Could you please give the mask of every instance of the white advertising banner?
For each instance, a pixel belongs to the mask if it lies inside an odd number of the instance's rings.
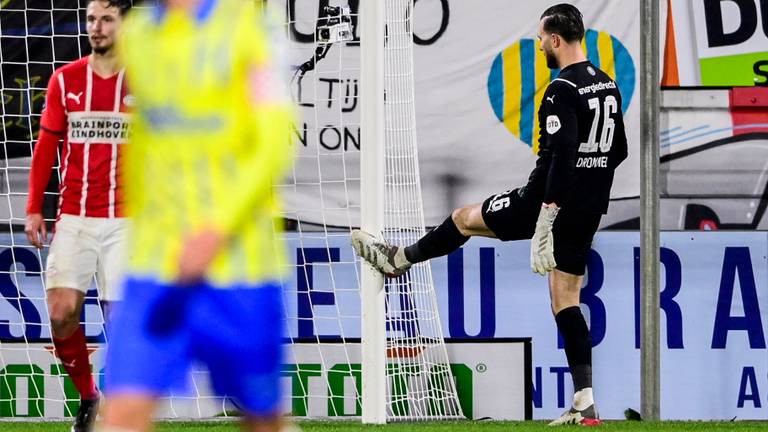
[[[80,395],[55,354],[52,343],[4,343],[0,344],[0,406],[0,418],[18,417],[41,418],[50,418],[73,417],[78,411]],[[162,398],[157,411],[158,418],[193,418],[217,416],[235,408],[224,399],[213,395],[207,370],[196,366],[189,376],[188,385],[179,388],[173,397]],[[105,345],[101,343],[89,343],[88,347],[92,368],[99,387],[103,390]]]
[[[768,4],[759,0],[668,0],[666,11],[666,34],[662,40],[665,45],[664,66],[665,78],[662,84],[668,86],[768,86],[768,23]]]
[[[536,32],[541,12],[558,1],[512,2],[505,0],[419,0],[413,10],[416,127],[426,225],[437,225],[457,205],[479,202],[496,193],[524,184],[534,165],[539,128],[536,113],[546,86],[557,74],[547,68],[543,53],[538,50]],[[293,80],[290,85],[303,117],[293,134],[299,156],[289,187],[284,189],[290,218],[333,225],[359,225],[359,149],[361,145],[359,125],[360,107],[359,40],[333,44],[316,68]],[[613,198],[637,197],[639,190],[639,19],[639,0],[583,0],[573,2],[583,13],[587,30],[583,45],[589,59],[616,79],[624,100],[624,114],[630,146],[629,159],[620,166],[613,189]],[[328,2],[282,0],[268,2],[278,16],[291,15],[289,54],[290,64],[298,66],[314,57],[313,30],[318,19],[318,7]],[[332,4],[348,4],[352,10],[353,34],[357,37],[358,1],[337,1]]]
[[[671,419],[768,419],[768,351],[766,347],[768,288],[768,232],[681,232],[661,234],[661,354],[662,418]],[[441,321],[445,337],[471,339],[530,337],[533,342],[532,398],[534,418],[554,418],[570,403],[571,387],[566,360],[550,310],[546,280],[530,272],[528,242],[501,243],[493,240],[473,239],[457,252],[432,262]],[[640,409],[639,313],[639,233],[599,232],[589,259],[585,286],[582,292],[582,307],[592,330],[595,394],[602,416],[613,419],[622,418],[625,408]],[[360,299],[356,292],[346,294],[344,289],[356,289],[358,273],[346,235],[327,239],[291,236],[289,252],[295,266],[285,284],[289,335],[300,338],[335,337],[359,338]],[[5,360],[9,349],[24,357],[25,343],[50,344],[38,257],[26,248],[17,247],[0,250],[0,293],[0,339]],[[87,335],[94,342],[101,337],[101,315],[96,305],[86,306]],[[37,353],[51,358],[40,368],[50,374],[52,355],[37,346]],[[2,244],[13,244],[8,237]]]
[[[662,417],[668,419],[767,419],[768,359],[765,334],[767,329],[764,309],[768,307],[768,234],[761,232],[739,233],[701,233],[662,233],[661,267]],[[446,338],[533,337],[533,390],[534,418],[555,418],[569,405],[572,388],[565,357],[551,313],[546,280],[529,271],[529,242],[504,243],[486,239],[472,239],[460,251],[432,262],[441,320]],[[582,306],[592,331],[596,399],[602,416],[613,419],[623,418],[625,408],[640,409],[639,304],[639,233],[598,233],[589,261],[585,287],[582,291]],[[359,306],[344,295],[317,297],[318,305],[311,306],[298,295],[296,299],[287,299],[289,314],[300,318],[291,330],[297,337],[336,336],[359,337],[359,324],[319,318],[335,313],[345,316],[359,316]],[[351,249],[343,236],[330,242],[331,253],[307,267],[298,268],[290,286],[301,285],[312,294],[327,292],[334,283],[336,287],[355,286],[356,276]],[[317,257],[328,246],[324,240],[304,240],[296,253]]]
[[[497,339],[485,342],[459,341],[446,344],[460,402],[466,416],[471,419],[522,420],[531,418],[530,392],[525,385],[531,378],[530,339]],[[324,418],[323,417],[361,416],[360,402],[356,397],[361,390],[360,342],[350,342],[344,347],[333,343],[319,344],[313,343],[296,343],[287,349],[282,375],[283,412],[298,417]],[[0,344],[0,417],[62,418],[75,416],[79,405],[79,394],[56,357],[51,344]],[[187,385],[174,390],[174,396],[163,398],[156,414],[160,418],[195,418],[221,416],[224,412],[234,412],[237,408],[225,399],[214,395],[205,368],[194,366]],[[396,371],[391,388],[396,392],[412,385],[423,385],[420,373],[402,365],[403,371]],[[89,344],[90,357],[99,387],[103,388],[105,344],[101,343]],[[403,395],[392,394],[392,400],[403,400]],[[401,402],[393,404],[400,409],[409,409]]]
[[[469,419],[523,420],[531,417],[531,408],[526,391],[526,381],[531,378],[530,361],[530,341],[525,339],[498,338],[492,341],[451,340],[446,344],[459,399],[464,413]],[[354,394],[360,394],[362,386],[360,369],[361,355],[359,341],[348,342],[343,348],[339,343],[325,342],[319,345],[315,342],[293,344],[289,350],[284,383],[285,393],[293,396],[285,401],[284,411],[300,417],[332,417],[361,415],[361,406]],[[390,388],[393,393],[390,397],[393,402],[393,409],[408,410],[402,392],[410,386],[424,386],[424,380],[420,370],[412,370],[419,362],[410,365],[401,360],[389,366],[402,368],[392,371]],[[323,362],[331,373],[320,369]]]

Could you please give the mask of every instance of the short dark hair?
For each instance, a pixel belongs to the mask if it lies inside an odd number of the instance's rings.
[[[544,32],[558,34],[568,43],[579,41],[584,37],[585,32],[582,13],[573,5],[565,3],[561,3],[545,10],[542,14],[540,19],[544,20],[543,25]]]
[[[108,7],[114,7],[118,9],[121,16],[124,16],[131,7],[133,2],[130,0],[87,0],[86,5],[87,7],[91,3],[95,1],[104,2],[108,4]]]

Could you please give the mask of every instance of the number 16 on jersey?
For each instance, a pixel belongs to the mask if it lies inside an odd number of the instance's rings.
[[[615,124],[610,115],[617,113],[618,107],[616,99],[613,95],[607,95],[603,102],[603,113],[604,119],[599,141],[597,141],[597,132],[601,109],[600,99],[596,97],[588,100],[589,108],[594,111],[594,115],[590,131],[587,142],[579,144],[579,152],[584,153],[592,153],[597,152],[598,147],[603,154],[609,152],[613,142]]]

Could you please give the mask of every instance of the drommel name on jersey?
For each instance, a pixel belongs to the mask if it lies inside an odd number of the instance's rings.
[[[568,210],[603,214],[607,211],[615,169],[627,156],[627,145],[622,112],[622,99],[615,82],[606,74],[588,61],[571,64],[563,69],[547,88],[538,113],[541,130],[537,165],[530,177],[528,189],[544,191],[543,203],[553,202]]]
[[[124,83],[124,70],[113,76],[104,78],[94,73],[88,61],[88,57],[84,57],[55,71],[50,80],[46,97],[46,106],[41,119],[41,128],[60,135],[64,141],[61,153],[61,175],[59,213],[92,217],[122,217],[122,189],[120,185],[120,159],[122,144],[127,144],[130,126],[128,110],[131,98]],[[34,169],[35,176],[45,176],[45,184],[50,173]],[[39,183],[33,178],[32,183]]]

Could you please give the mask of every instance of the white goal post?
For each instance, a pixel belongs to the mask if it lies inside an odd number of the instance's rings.
[[[385,58],[384,52],[385,40],[385,1],[369,1],[362,4],[360,13],[361,33],[361,134],[362,142],[360,159],[361,229],[373,233],[384,233],[385,170],[385,84],[384,80]],[[360,291],[362,315],[362,412],[362,423],[386,423],[386,336],[384,276],[363,262]]]
[[[361,119],[363,143],[361,150],[361,226],[365,231],[382,235],[388,242],[402,246],[412,244],[425,233],[418,163],[414,101],[412,0],[388,0],[361,3],[361,54],[362,104]],[[387,419],[460,418],[461,411],[451,373],[439,318],[431,270],[428,263],[414,265],[407,275],[385,283],[381,275],[364,264],[361,277],[361,296],[363,304],[363,423],[384,423]],[[400,412],[401,404],[391,398],[396,389],[390,387],[388,392],[379,387],[382,380],[397,382],[400,372],[386,365],[419,366],[421,373],[411,378],[407,405],[412,411]],[[404,295],[416,310],[426,311],[398,329],[397,303]],[[382,410],[381,400],[389,393],[390,397],[387,411]],[[434,378],[445,386],[439,389],[434,388]],[[391,313],[385,317],[385,309]]]

